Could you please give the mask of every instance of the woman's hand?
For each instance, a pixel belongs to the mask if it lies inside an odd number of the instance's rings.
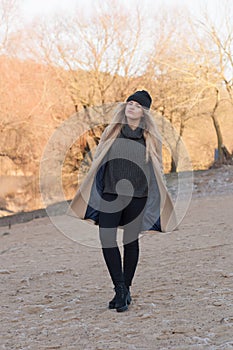
[[[93,225],[97,224],[96,223],[94,220],[90,219],[84,219]]]

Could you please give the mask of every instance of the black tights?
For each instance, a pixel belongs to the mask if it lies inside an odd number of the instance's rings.
[[[100,239],[102,246],[103,255],[109,272],[114,285],[116,285],[124,281],[127,287],[131,285],[136,269],[138,263],[139,253],[139,245],[138,236],[140,232],[143,211],[146,201],[146,197],[140,198],[133,197],[129,203],[129,197],[123,196],[118,196],[118,201],[117,208],[121,210],[110,212],[103,211],[104,205],[102,207],[102,211],[100,211],[99,221],[100,233]],[[124,232],[123,233],[123,267],[120,251],[117,242],[117,228],[119,225],[123,225]],[[108,202],[112,202],[117,199],[117,195],[111,194],[104,194],[103,199]],[[109,205],[105,207],[109,210]]]
[[[107,248],[103,248],[103,255],[110,274],[112,280],[114,285],[116,285],[121,282],[125,282],[125,284],[128,288],[131,284],[137,266],[139,254],[139,248],[138,239],[134,241],[125,245],[124,246],[123,270],[122,272],[122,265],[120,252],[118,247]]]

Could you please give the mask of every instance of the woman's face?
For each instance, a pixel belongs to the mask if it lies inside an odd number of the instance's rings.
[[[143,109],[141,105],[138,102],[134,101],[128,101],[126,105],[125,114],[127,118],[136,121],[134,120],[139,120],[143,115]]]

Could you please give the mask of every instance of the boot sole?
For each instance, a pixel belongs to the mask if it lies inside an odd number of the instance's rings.
[[[123,312],[128,310],[128,305],[124,305],[124,306],[120,308],[116,308],[116,311],[119,312]]]
[[[109,307],[107,308],[112,309],[116,309],[115,303],[109,303]],[[130,305],[132,300],[130,296],[127,296],[127,305]]]

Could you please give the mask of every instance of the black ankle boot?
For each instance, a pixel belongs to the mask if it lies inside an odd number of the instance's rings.
[[[132,301],[130,291],[130,287],[126,286],[127,290],[128,290],[127,301],[128,305],[130,305],[131,301]]]
[[[109,309],[115,309],[116,307],[116,293],[115,295],[111,301],[109,303]],[[131,301],[132,301],[130,292],[129,287],[126,287],[128,291],[127,298],[127,304],[130,305]]]
[[[128,308],[128,296],[129,292],[126,287],[124,283],[118,283],[115,287],[116,296],[115,297],[115,307],[117,312],[123,312],[127,310]]]

